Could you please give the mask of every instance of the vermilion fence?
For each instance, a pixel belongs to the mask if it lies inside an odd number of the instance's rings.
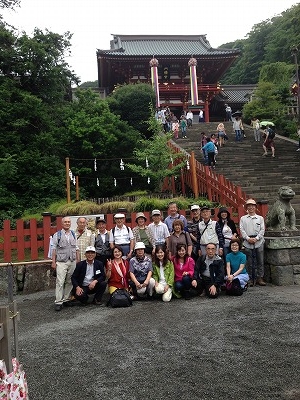
[[[54,234],[57,230],[61,229],[61,223],[62,217],[57,217],[53,220],[50,215],[44,215],[42,224],[37,224],[37,220],[33,219],[26,223],[22,220],[18,220],[16,224],[16,229],[11,229],[10,220],[5,220],[3,228],[0,232],[0,253],[2,261],[6,263],[14,261],[23,261],[27,260],[34,261],[41,259],[47,259],[49,244],[49,237]],[[241,216],[245,214],[242,203],[236,212],[232,207],[227,207],[234,221],[238,223]],[[126,213],[126,224],[132,228],[135,226],[136,213]],[[114,225],[114,214],[108,214],[105,216],[107,223],[107,229],[110,230]],[[179,213],[191,219],[189,210],[180,210]],[[265,216],[266,212],[266,205],[261,205],[261,215]],[[144,213],[147,218],[147,223],[151,222],[150,212],[146,211]],[[220,208],[213,209],[215,220]],[[163,217],[167,217],[167,212],[163,210]]]
[[[175,153],[183,153],[183,157],[184,159],[189,161],[189,169],[185,167],[181,170],[180,182],[181,184],[181,191],[184,196],[187,191],[187,188],[193,192],[194,197],[204,197],[213,202],[232,208],[233,212],[238,215],[243,215],[244,211],[244,205],[248,197],[241,187],[232,183],[221,174],[216,173],[215,171],[197,161],[193,151],[190,154],[184,151],[171,140],[168,144]],[[174,181],[170,180],[166,180],[164,189],[174,193],[175,188]],[[267,204],[259,204],[258,213],[265,217],[267,212],[268,207]],[[182,158],[179,158],[174,161],[175,164],[181,162]]]

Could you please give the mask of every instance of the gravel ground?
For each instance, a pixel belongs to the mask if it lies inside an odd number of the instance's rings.
[[[194,400],[230,399],[237,400],[300,399],[299,369],[300,365],[300,290],[299,286],[276,287],[270,286],[251,288],[240,297],[228,297],[223,294],[216,300],[198,297],[189,301],[174,299],[169,303],[158,301],[147,301],[135,302],[131,308],[115,309],[94,306],[65,308],[60,312],[55,312],[53,307],[54,293],[50,291],[16,297],[21,315],[19,330],[20,359],[27,375],[30,400],[60,400],[101,399],[162,400],[171,399]]]

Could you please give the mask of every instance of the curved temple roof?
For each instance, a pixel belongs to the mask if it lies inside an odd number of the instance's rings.
[[[110,41],[110,50],[102,50],[98,49],[97,54],[128,56],[181,56],[185,56],[189,57],[194,56],[237,56],[241,51],[237,49],[230,50],[232,49],[213,49],[206,38],[206,35],[121,35],[113,34],[114,39]]]

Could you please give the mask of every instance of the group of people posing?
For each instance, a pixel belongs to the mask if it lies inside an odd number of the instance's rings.
[[[265,287],[263,263],[264,219],[256,213],[257,204],[253,199],[249,199],[244,206],[248,214],[241,218],[238,232],[227,208],[220,208],[217,221],[212,219],[211,210],[208,206],[199,207],[196,203],[191,208],[191,217],[189,221],[178,213],[177,204],[173,202],[169,204],[167,217],[162,222],[162,213],[155,209],[151,213],[152,222],[148,225],[146,216],[142,212],[136,213],[136,226],[132,229],[125,224],[125,214],[119,213],[114,215],[115,225],[108,233],[105,218],[96,218],[96,232],[87,229],[87,220],[83,217],[78,218],[76,232],[70,229],[71,217],[62,218],[62,229],[53,235],[52,269],[56,270],[56,289],[55,310],[59,311],[65,306],[73,305],[72,296],[82,304],[87,304],[89,295],[93,295],[93,304],[102,305],[102,297],[107,287],[110,294],[120,288],[129,292],[133,299],[161,297],[164,302],[169,302],[173,296],[188,299],[204,292],[210,298],[218,297],[223,286],[235,282],[243,290],[255,283]]]

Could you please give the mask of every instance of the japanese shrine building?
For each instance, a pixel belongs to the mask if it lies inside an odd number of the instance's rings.
[[[177,113],[190,108],[196,111],[203,109],[206,122],[210,120],[210,105],[213,98],[221,92],[220,80],[222,76],[240,54],[240,50],[213,49],[207,40],[205,35],[113,35],[109,50],[97,50],[98,76],[98,83],[101,96],[105,97],[113,91],[117,84],[142,82],[151,84],[150,60],[154,57],[158,60],[158,73],[160,102],[162,106],[168,105],[173,112]],[[197,59],[197,67],[198,105],[191,106],[190,72],[188,64],[191,57]]]

